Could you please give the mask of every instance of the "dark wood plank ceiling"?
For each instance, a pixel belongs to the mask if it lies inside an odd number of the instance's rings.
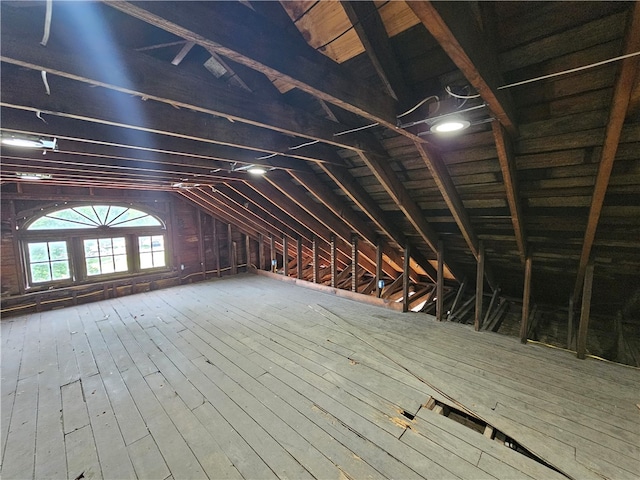
[[[525,258],[532,256],[534,295],[562,303],[579,293],[587,262],[595,261],[596,284],[607,294],[622,298],[640,274],[640,79],[637,56],[508,88],[504,86],[640,51],[640,9],[637,2],[199,2],[54,2],[48,40],[42,43],[46,2],[2,2],[1,135],[30,134],[57,138],[57,151],[42,152],[2,146],[2,192],[18,192],[18,172],[50,174],[41,183],[173,191],[255,236],[260,233],[304,239],[306,250],[315,236],[327,242],[335,236],[341,264],[349,262],[351,236],[359,236],[362,267],[375,274],[375,245],[384,241],[384,269],[391,275],[402,270],[402,250],[407,241],[412,244],[412,275],[435,279],[437,243],[444,242],[448,278],[475,278],[476,261],[484,244],[486,284],[515,296],[521,295]],[[476,106],[464,114],[472,126],[456,136],[437,137],[423,120]],[[257,179],[245,171],[252,164],[268,168],[265,178]],[[428,101],[407,115],[401,115],[426,97]],[[448,95],[446,88],[460,95],[478,98],[459,99]],[[379,125],[363,130],[341,133],[374,123]],[[328,244],[319,254],[329,256]]]

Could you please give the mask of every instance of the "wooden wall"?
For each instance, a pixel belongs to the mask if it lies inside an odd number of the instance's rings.
[[[201,280],[246,271],[247,260],[246,237],[235,227],[216,219],[175,195],[165,192],[151,192],[28,185],[22,184],[19,189],[15,185],[3,186],[1,204],[1,268],[0,272],[3,316],[13,313],[23,313],[29,310],[54,308],[80,302],[83,297],[90,301]],[[91,202],[95,203],[126,202],[159,213],[167,223],[168,242],[171,246],[170,270],[162,273],[111,280],[103,280],[93,283],[33,293],[25,290],[17,239],[14,234],[16,222],[25,216],[20,213],[30,213],[65,201]],[[249,263],[257,265],[257,241],[251,239]],[[233,266],[233,250],[237,265]]]

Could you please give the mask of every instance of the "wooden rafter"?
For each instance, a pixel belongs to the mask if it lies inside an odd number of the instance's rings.
[[[509,136],[500,123],[494,121],[492,124],[492,129],[506,193],[517,245],[522,264],[524,264],[527,253],[527,246],[524,228],[524,219],[521,211],[516,172],[514,155],[512,145]]]
[[[620,139],[630,99],[635,82],[640,70],[637,57],[632,57],[621,61],[614,87],[612,100],[597,174],[589,212],[573,295],[574,303],[578,299],[582,288],[587,266],[590,260],[593,245],[601,213]],[[629,14],[630,15],[622,54],[640,51],[640,2],[636,1]]]
[[[200,5],[170,4],[163,2],[149,2],[145,4],[119,2],[106,2],[111,6],[139,19],[163,29],[189,41],[193,41],[224,56],[272,77],[276,77],[300,89],[355,113],[384,123],[393,128],[395,124],[396,102],[392,97],[381,94],[372,87],[348,76],[341,68],[308,45],[299,43],[287,33],[264,21],[260,15],[245,7],[227,2],[210,2],[205,9]],[[211,18],[215,18],[217,29],[210,29]],[[273,51],[290,53],[288,55],[273,55]],[[259,38],[258,42],[250,41]]]
[[[505,128],[512,134],[516,135],[517,129],[511,103],[507,94],[497,89],[501,84],[497,55],[486,48],[486,41],[473,16],[468,4],[464,2],[446,2],[412,1],[407,3],[422,23],[445,51],[486,103],[491,111]]]

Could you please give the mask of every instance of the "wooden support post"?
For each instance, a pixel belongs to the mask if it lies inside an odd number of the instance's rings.
[[[313,281],[315,283],[320,283],[319,266],[318,238],[314,236],[313,238],[312,251],[312,259]],[[332,267],[333,265],[333,257],[332,259]],[[333,245],[336,242],[332,242]]]
[[[520,339],[522,343],[526,344],[527,342],[530,296],[531,284],[532,264],[532,260],[531,256],[527,256],[525,263],[525,274],[523,294],[523,300],[522,315],[520,333]]]
[[[402,306],[403,312],[408,312],[409,308],[409,295],[410,273],[410,251],[411,249],[408,240],[405,247],[404,255],[403,270],[403,287]]]
[[[447,316],[447,320],[451,320],[454,314],[456,308],[458,304],[461,299],[464,292],[466,282],[466,278],[465,277],[460,285],[460,286]]]
[[[574,332],[573,322],[574,316],[574,299],[572,295],[569,300],[568,320],[567,331],[567,349],[571,349],[573,340]]]
[[[264,237],[262,233],[258,234],[258,269],[264,270],[265,268],[265,264],[264,243]]]
[[[275,240],[272,234],[269,238],[270,242],[270,271],[274,273],[276,273],[277,269],[277,258],[275,244]]]
[[[586,348],[588,328],[590,313],[590,309],[593,281],[594,265],[591,261],[586,268],[583,288],[579,327],[577,341],[577,357],[580,359],[584,359],[586,355]]]
[[[438,243],[437,262],[438,262],[437,266],[436,295],[436,317],[437,321],[443,321],[444,295],[444,246],[442,240],[439,240]]]
[[[238,260],[237,243],[234,241],[232,241],[231,260],[231,273],[235,275],[236,274],[238,273]]]
[[[288,261],[288,237],[285,235],[283,235],[283,272],[284,276],[288,276],[289,274]]]
[[[227,224],[227,247],[228,257],[231,275],[232,274],[234,273],[233,250],[232,226],[231,224],[230,224],[231,223]]]
[[[216,263],[217,277],[221,277],[220,253],[219,242],[217,227],[217,220],[213,217],[213,244],[215,260]]]
[[[251,240],[249,236],[250,235],[245,235],[245,243],[246,263],[246,271],[248,271],[251,265],[251,246],[250,244]]]
[[[331,279],[331,287],[337,288],[337,257],[336,244],[336,240],[335,235],[331,237],[330,245]]]
[[[19,251],[19,240],[17,234],[17,223],[15,205],[15,203],[12,199],[10,202],[10,222],[12,246],[13,250],[13,255],[15,259],[20,258]],[[25,293],[26,285],[26,281],[24,272],[23,268],[16,268],[16,272],[17,276],[19,293],[22,295]],[[20,182],[18,182],[17,186],[21,186]]]
[[[379,299],[381,297],[382,289],[380,286],[380,282],[382,279],[383,274],[382,267],[382,255],[383,247],[382,243],[379,239],[376,245],[376,275],[375,282],[376,288],[376,295]]]
[[[353,235],[351,246],[352,251],[351,258],[351,288],[352,292],[357,292],[358,284],[358,238]]]
[[[481,326],[482,318],[483,298],[484,276],[485,255],[483,242],[481,240],[479,243],[477,267],[476,286],[474,327],[475,331],[479,331]]]
[[[298,238],[297,243],[297,277],[298,279],[302,279],[303,275],[303,265],[302,244],[302,238]]]
[[[204,238],[202,224],[202,213],[198,208],[197,213],[197,221],[198,241],[198,245],[199,261],[201,269],[202,278],[205,279],[206,277],[205,247],[204,242]]]

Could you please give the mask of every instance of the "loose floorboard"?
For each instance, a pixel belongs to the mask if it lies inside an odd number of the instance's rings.
[[[522,346],[518,340],[456,324],[438,323],[427,314],[402,314],[254,275],[240,275],[218,280],[107,300],[60,310],[5,319],[1,321],[2,369],[0,444],[2,478],[175,479],[210,478],[249,479],[283,478],[362,479],[439,479],[640,478],[640,370],[591,359],[579,361],[571,353],[531,344]],[[539,462],[424,406],[431,398],[485,420],[547,463]]]

